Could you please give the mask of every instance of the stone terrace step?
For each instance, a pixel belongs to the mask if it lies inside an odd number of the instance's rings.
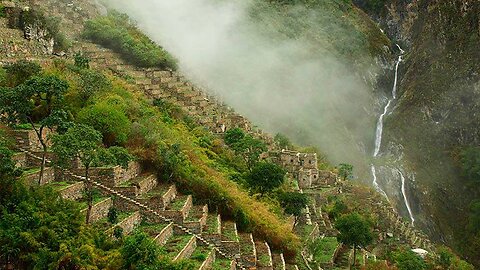
[[[193,231],[194,233],[201,234],[203,228],[206,224],[208,216],[208,206],[206,205],[202,205],[198,206],[193,206],[191,210],[186,218],[183,224],[183,226]]]
[[[242,264],[246,267],[255,267],[256,265],[256,254],[255,245],[253,237],[251,233],[240,233],[239,235],[241,260]]]
[[[196,239],[194,236],[182,234],[175,234],[169,238],[164,247],[168,257],[175,261],[181,259],[189,258],[192,253],[196,247]]]
[[[257,269],[271,270],[273,269],[272,256],[271,251],[269,246],[266,242],[260,241],[255,241],[255,246],[257,257]]]
[[[155,174],[149,173],[145,173],[127,182],[122,183],[122,185],[114,187],[114,190],[121,193],[126,196],[135,197],[139,196],[148,192],[155,187],[157,183],[157,179]]]
[[[210,268],[213,263],[215,259],[215,253],[213,249],[209,247],[205,246],[197,245],[194,250],[192,254],[190,256],[190,260],[189,260],[193,265],[194,269],[202,270],[205,269],[210,269]]]
[[[103,199],[99,199],[99,201],[93,204],[91,211],[90,222],[95,222],[107,217],[109,211],[112,206],[113,206],[113,202],[111,198],[101,198]],[[86,217],[87,212],[87,208],[81,210],[81,213]]]
[[[285,270],[285,261],[282,253],[272,253],[273,269],[276,270]]]
[[[164,211],[160,211],[161,214],[165,216],[173,219],[178,223],[183,224],[184,221],[187,216],[193,205],[192,195],[187,195],[185,196],[177,196],[170,204],[166,206]]]
[[[166,206],[170,205],[170,203],[176,198],[177,194],[176,186],[172,184],[162,183],[158,183],[157,186],[148,192],[141,195],[136,199],[141,203],[148,204],[152,209],[159,210],[165,210]]]
[[[113,235],[115,228],[115,227],[119,227],[123,229],[123,234],[126,235],[130,234],[136,227],[138,227],[141,222],[142,217],[139,211],[136,211],[131,214],[106,231],[107,234],[112,235]]]

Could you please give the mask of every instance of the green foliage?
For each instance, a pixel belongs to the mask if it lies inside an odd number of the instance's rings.
[[[395,265],[397,266],[399,270],[422,270],[427,268],[427,266],[424,260],[416,254],[409,250],[405,250],[407,251],[401,251],[394,254]]]
[[[289,139],[289,138],[282,134],[278,133],[277,133],[274,138],[274,139],[278,146],[282,149],[289,149],[291,150],[295,148]]]
[[[71,45],[63,33],[59,28],[60,26],[60,18],[48,16],[40,9],[31,9],[22,12],[20,20],[20,27],[24,30],[30,27],[34,29],[38,27],[43,30],[46,30],[47,34],[45,37],[46,39],[52,38],[54,41],[54,52],[59,52],[68,50]]]
[[[84,68],[79,71],[79,82],[80,84],[79,97],[82,102],[82,106],[86,104],[90,98],[96,94],[103,92],[112,87],[111,84],[104,74],[98,71]]]
[[[343,243],[350,246],[360,246],[365,247],[369,245],[373,240],[373,236],[371,226],[367,220],[357,213],[353,213],[342,216],[335,223],[335,228],[339,231],[339,235],[337,237],[338,240]]]
[[[123,110],[116,105],[105,102],[100,102],[87,107],[81,110],[78,114],[77,119],[80,123],[91,126],[101,133],[103,136],[103,143],[108,146],[112,145],[125,144],[131,125],[130,121]]]
[[[146,234],[141,232],[128,237],[125,239],[124,244],[120,250],[123,257],[124,258],[123,269],[162,269],[154,267],[159,265],[159,257],[160,253],[159,246]]]
[[[238,128],[233,128],[235,129],[231,129],[225,132],[224,139],[225,143],[229,146],[233,148],[236,144],[238,144],[241,140],[245,138],[245,133],[242,129]]]
[[[480,147],[469,147],[465,149],[460,153],[461,168],[463,176],[467,178],[470,181],[477,184],[480,183]]]
[[[288,192],[280,194],[279,198],[281,206],[285,209],[285,213],[289,215],[293,215],[296,217],[298,217],[306,207],[308,203],[308,198],[306,194],[295,192]]]
[[[87,169],[94,163],[98,161],[101,147],[101,141],[102,137],[100,133],[91,127],[82,124],[78,124],[71,127],[63,134],[55,134],[52,138],[53,145],[52,146],[52,150],[56,155],[60,166],[68,168],[73,160],[78,158]]]
[[[353,166],[349,164],[341,163],[343,164],[339,164],[338,172],[340,177],[344,180],[349,179],[351,179],[353,176]]]
[[[335,228],[340,232],[337,236],[337,240],[349,246],[353,246],[354,250],[354,260],[353,265],[355,265],[356,257],[356,251],[357,247],[361,247],[365,248],[373,242],[373,236],[372,229],[370,224],[365,218],[358,214],[356,212],[342,216],[335,221]]]
[[[118,226],[117,226],[114,228],[113,235],[116,239],[121,239],[123,236],[123,231],[124,231],[122,227]]]
[[[0,18],[2,18],[6,17],[5,7],[1,4],[0,5]]]
[[[24,60],[21,60],[14,63],[5,66],[6,77],[5,80],[6,86],[15,87],[23,83],[32,77],[39,74],[42,70],[40,66],[36,63]]]
[[[285,176],[286,172],[283,168],[276,164],[267,162],[258,162],[253,168],[247,177],[247,184],[249,185],[250,189],[263,195],[264,194],[270,192],[279,187],[284,183]]]
[[[243,159],[248,169],[251,170],[258,163],[260,155],[267,150],[267,148],[264,142],[260,140],[255,138],[251,134],[246,134],[240,129],[236,128],[226,132],[224,139],[227,145],[233,149],[237,155],[240,155]]]
[[[0,67],[0,87],[5,86],[6,86],[7,82],[7,75],[6,70],[2,67]]]
[[[138,30],[134,24],[128,18],[128,16],[114,12],[111,12],[106,16],[87,21],[85,24],[85,29],[83,35],[87,38],[119,53],[128,61],[140,67],[155,67],[166,68],[176,70],[177,66],[176,60],[167,52],[152,41]]]
[[[10,125],[14,125],[19,122],[23,123],[28,122],[32,124],[37,121],[46,121],[41,126],[51,126],[53,118],[48,118],[54,115],[54,110],[61,108],[64,93],[68,90],[68,84],[64,81],[52,75],[46,76],[35,76],[24,83],[14,88],[0,88],[0,110],[3,120]]]
[[[116,224],[118,221],[118,211],[115,207],[111,207],[108,212],[107,216],[108,220],[111,224]]]
[[[74,65],[79,68],[82,69],[89,69],[90,67],[89,62],[90,64],[90,59],[82,54],[80,53],[76,53],[74,56]]]
[[[348,209],[348,207],[343,200],[336,198],[331,206],[327,210],[329,217],[335,220],[336,219],[342,215],[347,213]]]
[[[309,249],[313,255],[314,257],[315,262],[319,263],[328,263],[334,255],[334,253],[338,245],[337,239],[334,237],[326,237],[322,238],[319,238],[309,244]]]
[[[112,155],[113,159],[109,163],[113,165],[118,165],[125,169],[127,169],[130,161],[134,160],[134,157],[130,154],[126,148],[115,146],[113,146],[108,148],[108,152]]]
[[[360,7],[366,10],[377,14],[380,13],[385,6],[386,2],[386,0],[365,0],[361,1],[355,0],[355,2],[359,2]]]

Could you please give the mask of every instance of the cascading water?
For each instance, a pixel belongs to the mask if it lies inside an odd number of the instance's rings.
[[[384,116],[391,112],[390,107],[397,98],[398,71],[400,63],[404,60],[403,59],[404,50],[397,44],[397,47],[400,49],[400,54],[397,60],[395,68],[395,74],[394,83],[392,91],[392,97],[388,101],[383,110],[383,113],[379,117],[377,124],[375,138],[375,147],[373,155],[374,159],[379,155],[382,142],[383,128]],[[413,226],[415,220],[409,203],[406,195],[405,178],[402,172],[397,169],[400,176],[401,182],[401,191],[405,205],[408,211]],[[373,178],[373,185],[376,190],[388,199],[386,192],[382,189],[378,183],[377,178],[376,167],[372,164],[371,166],[371,170]]]
[[[374,165],[372,163],[371,167],[371,171],[373,176],[373,185],[375,189],[385,197],[388,201],[389,199],[386,193],[381,188],[378,184],[377,180],[376,169]]]
[[[399,169],[398,172],[401,178],[401,189],[402,193],[406,208],[407,208],[412,224],[413,225],[415,221],[411,208],[406,195],[405,178],[403,174]]]

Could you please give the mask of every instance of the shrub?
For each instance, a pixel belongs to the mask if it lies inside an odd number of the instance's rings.
[[[94,95],[101,92],[105,91],[112,86],[111,84],[104,74],[98,71],[87,69],[83,69],[79,71],[80,79],[80,88],[79,92],[80,99],[82,102],[84,106],[90,98]],[[82,64],[85,65],[85,63]]]
[[[131,123],[123,111],[119,110],[118,106],[101,102],[82,109],[77,116],[79,122],[93,127],[103,135],[103,143],[108,146],[126,143],[128,133],[130,129]]]
[[[118,221],[118,212],[116,208],[112,207],[109,210],[107,217],[108,217],[108,221],[112,224],[116,224]]]
[[[83,36],[91,40],[115,51],[122,55],[123,58],[133,64],[142,67],[155,67],[166,68],[176,70],[177,66],[176,60],[167,52],[152,41],[138,30],[134,24],[130,21],[126,15],[113,12],[108,15],[97,19],[86,21]]]
[[[90,59],[82,54],[80,53],[76,53],[74,57],[74,65],[79,68],[84,69],[89,69],[90,66],[89,65]]]
[[[424,260],[419,256],[413,252],[409,250],[405,251],[398,252],[394,255],[395,263],[399,270],[422,270],[427,268],[427,266]]]
[[[21,60],[16,62],[5,67],[6,75],[6,85],[10,87],[15,87],[23,83],[32,77],[39,74],[43,69],[36,63],[24,60]]]
[[[276,188],[280,187],[283,183],[286,172],[283,168],[278,165],[273,163],[263,162],[259,162],[251,171],[247,178],[247,183],[252,190],[257,191],[262,194],[269,192]]]

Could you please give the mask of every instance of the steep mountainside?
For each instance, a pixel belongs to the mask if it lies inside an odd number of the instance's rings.
[[[480,2],[464,0],[442,1],[421,1],[386,0],[384,8],[375,8],[370,1],[355,1],[360,6],[367,10],[393,40],[401,45],[406,52],[405,60],[400,69],[401,78],[399,88],[401,96],[394,113],[387,118],[385,126],[386,137],[383,150],[386,156],[396,157],[404,155],[404,166],[416,174],[416,181],[409,183],[414,215],[422,226],[428,229],[431,235],[450,244],[455,244],[461,248],[466,256],[478,259],[478,248],[475,256],[475,248],[467,248],[462,240],[471,201],[478,196],[478,190],[469,186],[467,181],[461,177],[456,158],[459,150],[466,146],[478,146],[480,142],[479,118],[480,78]]]

